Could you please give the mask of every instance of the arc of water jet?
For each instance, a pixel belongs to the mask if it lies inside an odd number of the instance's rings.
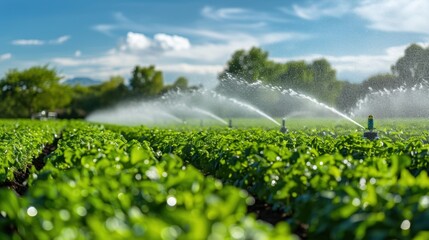
[[[253,106],[242,102],[237,100],[238,99],[232,98],[227,98],[228,100],[244,107],[249,109],[250,110],[254,111],[264,117],[271,121],[277,125],[280,126],[281,124],[271,117],[265,113]]]
[[[291,89],[285,90],[280,90],[282,89],[281,87],[277,87],[278,91],[282,94],[287,94],[291,96],[298,97],[302,99],[304,99],[314,103],[342,117],[356,125],[364,129],[366,128],[361,125],[346,115],[340,112],[334,108],[327,105],[321,102],[320,102],[313,98],[301,93],[299,93]],[[262,82],[258,81],[249,86],[253,86],[258,85],[263,87],[267,89],[267,88]],[[272,85],[268,85],[269,88]]]
[[[186,109],[192,111],[197,112],[204,115],[208,116],[222,123],[223,124],[227,125],[228,123],[224,120],[218,116],[206,110],[196,107],[190,107],[184,104],[176,104],[176,107],[178,107]]]
[[[340,116],[348,120],[363,129],[365,129],[365,127],[355,121],[346,115],[340,112],[334,108],[327,105],[323,103],[319,102],[315,99],[306,95],[300,93],[294,92],[293,92],[294,94],[290,96],[297,96],[304,99],[308,100],[318,105],[323,107]],[[285,90],[281,93],[286,92],[284,93],[288,93],[292,90]]]
[[[262,116],[271,121],[277,125],[280,126],[281,124],[267,114],[262,111],[251,105],[240,101],[234,98],[228,97],[226,97],[217,93],[213,91],[211,91],[213,95],[214,96],[220,98],[224,100],[227,100],[247,109],[257,113]]]
[[[251,105],[240,101],[234,98],[224,96],[211,90],[203,89],[199,91],[198,92],[198,93],[203,95],[206,94],[210,94],[214,97],[219,99],[228,101],[233,103],[239,106],[256,113],[261,116],[271,121],[277,125],[280,126],[280,123],[278,122],[267,114],[255,107]],[[195,92],[191,93],[194,94],[195,94]]]
[[[217,120],[226,125],[228,125],[228,123],[224,120],[216,115],[210,112],[203,109],[202,109],[195,107],[191,107],[190,109],[198,112],[208,116],[216,120]]]
[[[238,79],[237,83],[241,84],[245,84],[248,86],[252,87],[257,86],[261,86],[265,88],[266,90],[268,86],[270,90],[276,89],[277,90],[282,94],[288,94],[289,96],[293,96],[301,98],[307,100],[316,104],[342,117],[356,125],[364,129],[366,128],[360,124],[343,113],[342,113],[336,109],[325,104],[320,102],[313,98],[301,93],[299,93],[291,89],[286,90],[282,90],[282,89],[283,88],[270,85],[266,86],[260,81],[257,81],[253,83],[248,83],[242,80]],[[231,78],[235,76],[229,75],[227,77]]]
[[[170,113],[163,111],[161,112],[160,113],[160,114],[165,116],[179,123],[183,123],[183,121],[179,118]]]

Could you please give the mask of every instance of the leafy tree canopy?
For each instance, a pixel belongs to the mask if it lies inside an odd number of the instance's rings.
[[[236,51],[228,62],[226,68],[219,76],[220,83],[217,89],[228,94],[234,93],[238,89],[234,89],[234,81],[240,80],[251,83],[259,80],[265,83],[292,89],[309,94],[328,103],[335,103],[337,96],[338,96],[342,86],[336,77],[336,72],[331,66],[329,62],[325,59],[318,59],[309,64],[304,61],[292,61],[284,63],[278,63],[268,59],[268,53],[259,48],[254,47],[247,51],[243,50]]]
[[[152,97],[160,94],[164,87],[163,76],[162,72],[155,69],[155,66],[152,65],[148,67],[144,67],[136,66],[132,72],[132,76],[130,80],[130,85],[133,92],[136,96],[143,97]]]
[[[1,96],[0,94],[1,104],[0,108],[4,110],[0,113],[2,117],[28,117],[37,112],[44,110],[50,110],[52,111],[63,107],[70,103],[71,99],[71,92],[69,87],[60,84],[61,77],[59,77],[55,69],[51,69],[47,66],[35,66],[21,71],[14,69],[7,72],[5,77],[0,82]]]
[[[392,73],[398,77],[398,81],[406,84],[411,86],[420,83],[425,80],[429,82],[429,47],[425,48],[421,46],[416,44],[411,44],[405,51],[404,56],[399,59],[392,67]]]
[[[178,78],[177,79],[173,84],[173,88],[176,88],[182,90],[188,88],[188,79],[182,76]]]

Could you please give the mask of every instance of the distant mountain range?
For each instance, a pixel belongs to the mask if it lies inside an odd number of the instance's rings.
[[[76,77],[74,78],[68,79],[63,82],[63,84],[71,85],[72,86],[79,85],[84,86],[88,86],[97,85],[102,83],[101,81],[85,77]]]

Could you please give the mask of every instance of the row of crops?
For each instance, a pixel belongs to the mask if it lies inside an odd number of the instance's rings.
[[[229,239],[292,239],[287,223],[274,226],[256,220],[254,216],[246,214],[247,205],[255,201],[247,192],[235,187],[224,185],[221,181],[211,177],[206,177],[191,165],[184,164],[182,160],[176,156],[152,151],[150,142],[125,139],[120,133],[106,129],[102,126],[76,122],[72,122],[64,126],[57,148],[45,158],[45,166],[40,170],[31,167],[29,177],[25,182],[29,187],[21,197],[10,189],[0,189],[0,239],[31,239]],[[30,122],[22,122],[19,124],[38,133],[39,126],[30,128]],[[22,167],[13,163],[5,163],[11,166]],[[36,145],[33,150],[40,149]]]
[[[174,153],[198,168],[204,173],[220,179],[226,183],[246,190],[256,197],[291,215],[289,222],[295,230],[301,225],[308,226],[308,237],[316,239],[324,238],[335,239],[362,239],[411,238],[418,237],[424,239],[429,238],[429,179],[427,175],[429,155],[429,135],[420,128],[403,130],[390,129],[381,132],[381,140],[372,142],[362,138],[361,132],[352,132],[342,129],[307,130],[294,132],[284,135],[276,131],[266,131],[259,129],[234,130],[194,131],[181,132],[157,129],[134,129],[122,128],[122,134],[128,139],[135,139],[151,142],[153,149],[162,153]]]
[[[18,172],[25,173],[27,169],[31,167],[33,160],[41,154],[46,145],[52,144],[55,139],[58,135],[65,123],[61,122],[52,123],[48,125],[41,122],[24,122],[6,121],[2,120],[0,123],[0,184],[10,183],[22,176],[18,176]]]
[[[24,170],[30,172],[24,184],[29,188],[20,196],[11,187],[0,190],[0,238],[33,239],[66,239],[97,238],[119,239],[130,238],[155,239],[292,239],[298,236],[313,239],[429,239],[429,154],[429,134],[422,123],[403,126],[398,123],[380,131],[380,140],[370,141],[362,138],[362,133],[348,127],[324,128],[307,128],[283,134],[276,130],[252,129],[197,129],[178,130],[138,127],[126,127],[59,121],[42,123],[22,122],[15,124],[4,122],[2,130],[11,134],[0,135],[4,144],[9,139],[29,138],[4,145],[2,151],[11,153],[1,162],[4,175],[1,182],[12,182],[16,172]],[[284,213],[273,225],[256,219],[256,214],[249,211],[256,202],[268,204],[272,211]],[[44,157],[44,168],[37,170],[31,160],[62,133],[55,149]],[[32,152],[22,159],[22,151]]]

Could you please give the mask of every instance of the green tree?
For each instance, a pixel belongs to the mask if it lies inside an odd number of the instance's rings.
[[[379,90],[383,90],[384,88],[389,89],[393,89],[399,87],[401,84],[397,77],[392,74],[387,73],[383,74],[378,74],[370,77],[361,83],[363,89],[367,92],[368,92],[370,88],[375,91]]]
[[[147,97],[152,97],[160,94],[164,87],[163,78],[162,72],[155,69],[155,66],[152,65],[148,67],[144,67],[136,66],[132,73],[132,77],[130,81],[130,85],[133,92],[135,96],[142,97],[140,96]]]
[[[309,67],[307,65],[304,61],[293,61],[286,63],[286,69],[279,77],[277,81],[278,85],[287,88],[293,88],[293,89],[307,92],[311,92],[311,90],[313,83],[313,74],[309,71]]]
[[[313,86],[311,90],[316,97],[320,100],[326,103],[331,104],[335,104],[338,96],[340,95],[342,85],[340,81],[338,81],[336,76],[336,72],[331,66],[329,62],[325,59],[319,59],[312,62],[309,67],[312,73],[313,77]]]
[[[401,83],[405,83],[412,86],[423,81],[429,79],[429,48],[425,49],[419,45],[415,44],[411,44],[405,51],[405,55],[398,60],[395,65],[392,66],[392,71],[394,75],[398,77],[398,79]]]
[[[173,91],[183,91],[196,90],[200,88],[202,86],[189,86],[189,82],[188,79],[182,76],[179,76],[174,83],[169,85],[165,85],[161,93],[162,94]]]
[[[338,97],[341,91],[342,84],[336,77],[336,72],[326,59],[318,59],[309,64],[304,61],[292,61],[284,63],[278,63],[268,59],[268,53],[260,49],[254,47],[248,51],[242,50],[236,51],[228,62],[226,68],[219,76],[220,82],[216,89],[225,94],[237,96],[244,98],[252,98],[257,97],[255,93],[247,91],[243,91],[240,86],[235,82],[238,80],[243,80],[250,83],[260,80],[265,83],[275,85],[284,88],[291,88],[297,91],[312,95],[314,97],[328,104],[335,104]],[[276,100],[274,95],[270,96],[272,101]]]
[[[79,118],[84,117],[91,112],[98,109],[107,107],[111,106],[128,97],[129,91],[125,83],[125,79],[120,76],[114,76],[105,81],[98,85],[90,86],[82,86],[78,85],[73,88],[73,99],[67,114],[68,117]]]
[[[336,72],[331,66],[329,62],[325,59],[320,59],[313,61],[311,65],[310,66],[311,71],[313,72],[314,80],[317,85],[325,85],[329,83],[329,82],[336,81]]]
[[[113,76],[109,78],[109,80],[97,86],[93,86],[93,91],[97,93],[97,98],[99,98],[99,108],[110,106],[118,102],[127,97],[128,93],[128,89],[126,85],[125,84],[125,80],[123,77],[119,76]]]
[[[365,95],[366,91],[363,89],[361,84],[356,84],[345,81],[346,82],[340,82],[341,86],[341,90],[336,100],[336,106],[342,111],[347,111],[355,107],[357,101]]]
[[[20,71],[14,69],[7,72],[5,77],[0,82],[1,95],[0,97],[1,103],[0,105],[1,109],[0,113],[2,117],[29,117],[34,113],[44,110],[54,111],[64,107],[71,102],[71,93],[70,88],[59,83],[61,77],[58,76],[56,70],[48,68],[48,66],[38,66]]]
[[[249,50],[239,50],[235,52],[227,63],[225,70],[218,75],[219,84],[216,88],[216,90],[224,94],[246,99],[249,98],[259,98],[259,94],[242,87],[242,82],[253,83],[257,81],[261,81],[268,84],[279,85],[278,81],[286,69],[286,65],[284,64],[277,63],[268,59],[268,52],[256,47],[254,47]]]
[[[291,88],[295,90],[309,94],[325,103],[331,104],[335,104],[338,96],[341,90],[341,82],[336,79],[336,72],[331,66],[329,62],[325,59],[318,59],[309,64],[304,61],[293,61],[285,63],[283,68],[283,72],[275,82],[278,85],[284,88]]]
[[[62,115],[62,117],[67,118],[84,118],[91,111],[96,108],[96,104],[94,104],[94,98],[91,98],[92,93],[92,89],[88,86],[77,85],[72,87],[72,100],[67,110]]]
[[[236,51],[228,62],[226,68],[219,76],[220,79],[227,79],[229,74],[234,77],[237,77],[248,82],[254,82],[258,80],[267,81],[267,68],[266,68],[268,61],[268,53],[259,48],[253,47],[249,51],[241,50]]]
[[[173,84],[173,88],[174,88],[178,89],[183,90],[188,88],[188,79],[182,76],[178,78],[177,79]]]

